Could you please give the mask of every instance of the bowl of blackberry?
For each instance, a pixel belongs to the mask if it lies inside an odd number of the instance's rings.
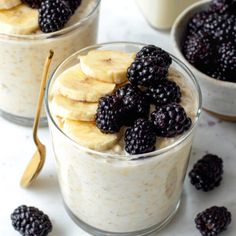
[[[236,121],[236,0],[204,0],[192,5],[179,15],[174,24],[171,33],[171,37],[176,55],[186,64],[195,75],[199,82],[203,93],[203,106],[205,110],[223,120]]]

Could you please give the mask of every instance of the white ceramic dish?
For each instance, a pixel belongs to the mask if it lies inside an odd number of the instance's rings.
[[[208,8],[210,1],[209,0],[203,1],[192,5],[179,15],[174,24],[172,28],[171,35],[172,41],[177,57],[185,63],[190,69],[194,74],[200,84],[203,95],[203,107],[208,111],[219,118],[232,121],[236,121],[236,83],[221,81],[212,78],[201,72],[192,65],[187,61],[182,53],[181,48],[182,43],[188,22],[191,17],[196,13]]]

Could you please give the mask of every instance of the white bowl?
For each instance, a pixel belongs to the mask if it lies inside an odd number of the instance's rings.
[[[187,61],[182,53],[181,47],[185,35],[186,29],[188,22],[192,16],[196,13],[207,9],[209,5],[210,1],[209,0],[205,1],[205,0],[192,5],[182,12],[176,20],[172,28],[171,35],[173,45],[175,50],[176,56],[186,64],[194,74],[200,84],[203,96],[203,105],[204,109],[217,116],[222,119],[233,121],[236,121],[236,83],[217,80],[203,73],[197,69]]]

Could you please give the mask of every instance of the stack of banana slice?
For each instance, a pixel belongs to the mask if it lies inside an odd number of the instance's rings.
[[[0,33],[17,34],[31,34],[35,32],[39,29],[38,18],[38,14],[39,14],[37,9],[33,9],[24,4],[22,4],[20,0],[0,0]]]
[[[103,96],[113,93],[116,88],[127,81],[126,72],[127,74],[127,69],[134,60],[135,55],[117,51],[108,51],[94,50],[96,51],[91,51],[86,55],[80,57],[80,63],[64,71],[56,80],[53,86],[52,93],[53,94],[50,106],[53,115],[59,123],[61,129],[70,137],[81,145],[97,151],[103,151],[112,148],[118,141],[120,137],[120,134],[104,134],[96,127],[95,118],[99,99]]]

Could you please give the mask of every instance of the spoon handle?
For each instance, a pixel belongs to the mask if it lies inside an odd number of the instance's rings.
[[[43,100],[45,92],[46,84],[48,76],[50,66],[54,53],[51,49],[49,53],[49,54],[45,62],[44,67],[41,84],[39,96],[36,113],[33,128],[33,138],[36,145],[40,145],[41,144],[37,136],[37,134],[39,123],[41,111]]]

